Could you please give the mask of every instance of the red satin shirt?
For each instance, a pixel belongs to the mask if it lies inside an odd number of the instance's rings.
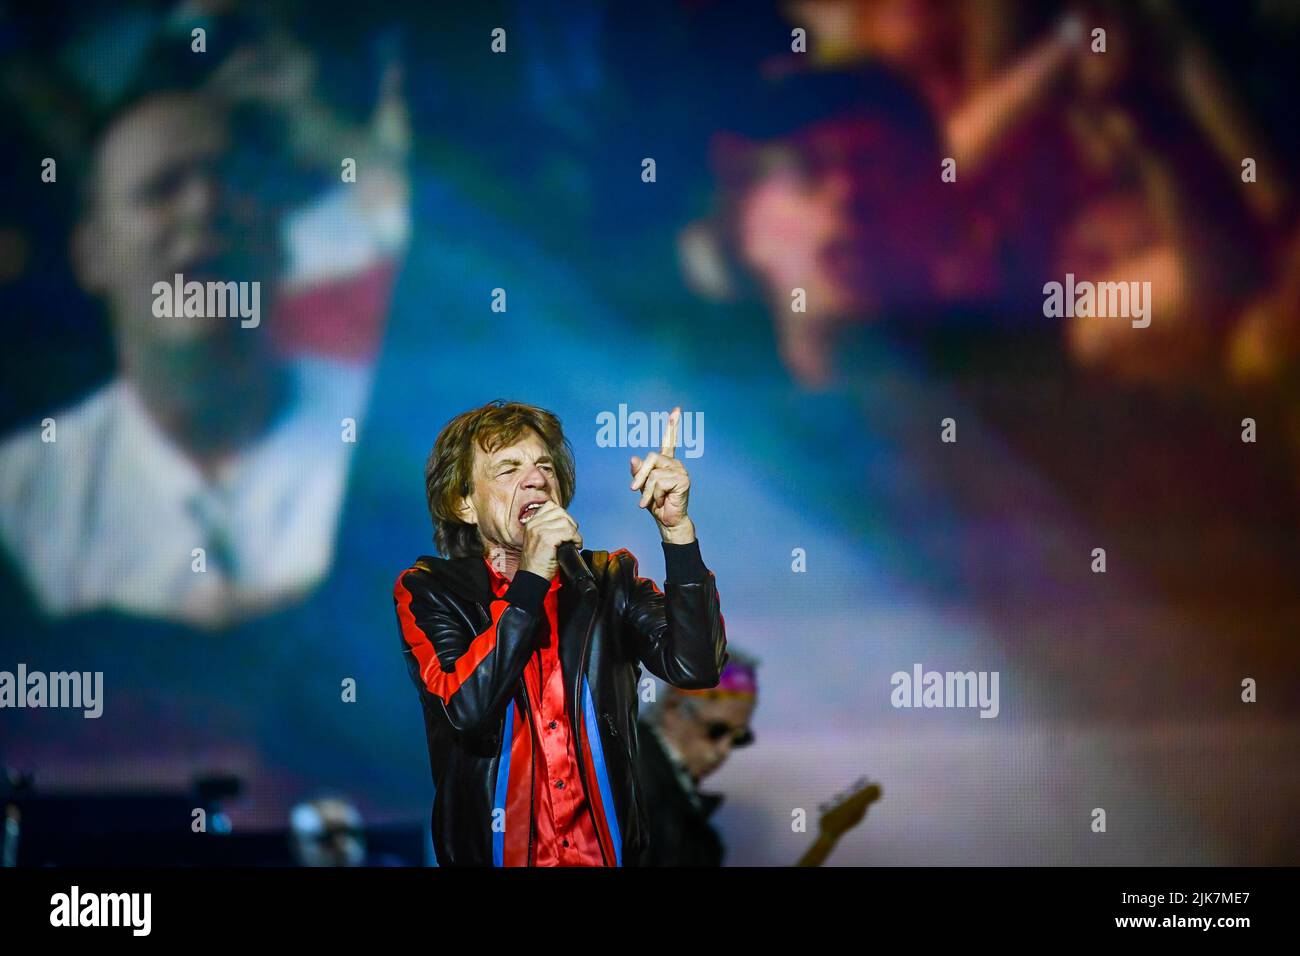
[[[562,581],[557,573],[544,600],[545,626],[539,629],[537,646],[523,672],[532,723],[517,721],[513,742],[510,787],[513,792],[518,764],[527,765],[530,751],[536,756],[531,762],[537,839],[535,844],[533,866],[605,866],[589,801],[584,792],[574,747],[573,725],[567,709],[558,648],[558,593]],[[495,596],[501,599],[511,584],[486,559]],[[523,787],[527,787],[527,769],[523,769]],[[538,743],[535,749],[529,747],[530,737]]]

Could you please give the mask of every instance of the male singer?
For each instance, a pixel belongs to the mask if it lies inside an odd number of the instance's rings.
[[[556,415],[535,406],[497,401],[457,416],[439,434],[425,468],[426,492],[440,558],[422,557],[397,578],[394,595],[407,665],[421,697],[435,793],[432,815],[433,842],[440,865],[615,866],[637,863],[647,844],[646,812],[636,786],[636,724],[641,666],[678,689],[716,687],[726,658],[726,640],[715,580],[703,562],[687,506],[690,481],[685,467],[674,455],[681,410],[671,412],[660,452],[630,458],[631,488],[654,519],[662,537],[667,572],[664,592],[637,574],[637,560],[628,552],[583,551],[577,523],[565,510],[576,490],[572,451]]]

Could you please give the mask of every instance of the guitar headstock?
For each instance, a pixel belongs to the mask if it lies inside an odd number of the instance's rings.
[[[882,790],[880,786],[864,777],[858,779],[848,790],[839,794],[830,801],[819,806],[820,818],[820,827],[822,834],[836,841],[847,831],[861,822],[869,806],[882,796]]]

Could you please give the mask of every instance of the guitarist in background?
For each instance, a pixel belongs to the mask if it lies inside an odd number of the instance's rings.
[[[638,722],[638,778],[642,793],[641,805],[647,808],[650,840],[642,866],[720,866],[726,849],[708,820],[723,800],[721,795],[700,792],[698,782],[718,769],[734,749],[750,745],[755,737],[749,725],[757,702],[756,659],[731,648],[717,687],[706,690],[685,691],[670,687],[663,701]]]
[[[696,691],[668,687],[666,699],[638,721],[638,780],[642,791],[640,804],[647,808],[650,841],[641,865],[721,867],[726,848],[708,820],[724,799],[721,795],[699,791],[699,781],[717,770],[728,758],[733,749],[750,745],[755,740],[750,725],[757,702],[757,660],[730,646],[718,687]],[[821,866],[842,835],[862,820],[869,806],[881,797],[881,787],[864,778],[820,808],[819,833],[814,843],[795,865],[803,867]]]

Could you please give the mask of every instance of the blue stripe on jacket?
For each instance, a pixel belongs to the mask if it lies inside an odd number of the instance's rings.
[[[622,839],[615,811],[612,792],[604,757],[593,701],[588,682],[584,674],[583,679],[583,699],[584,721],[587,727],[586,738],[589,742],[605,817],[615,850],[617,866],[622,866]]]
[[[492,840],[493,866],[504,867],[504,836],[505,812],[508,789],[510,760],[513,734],[515,703],[512,699],[507,709],[498,766],[492,822],[493,833]],[[497,827],[498,811],[503,825]]]

